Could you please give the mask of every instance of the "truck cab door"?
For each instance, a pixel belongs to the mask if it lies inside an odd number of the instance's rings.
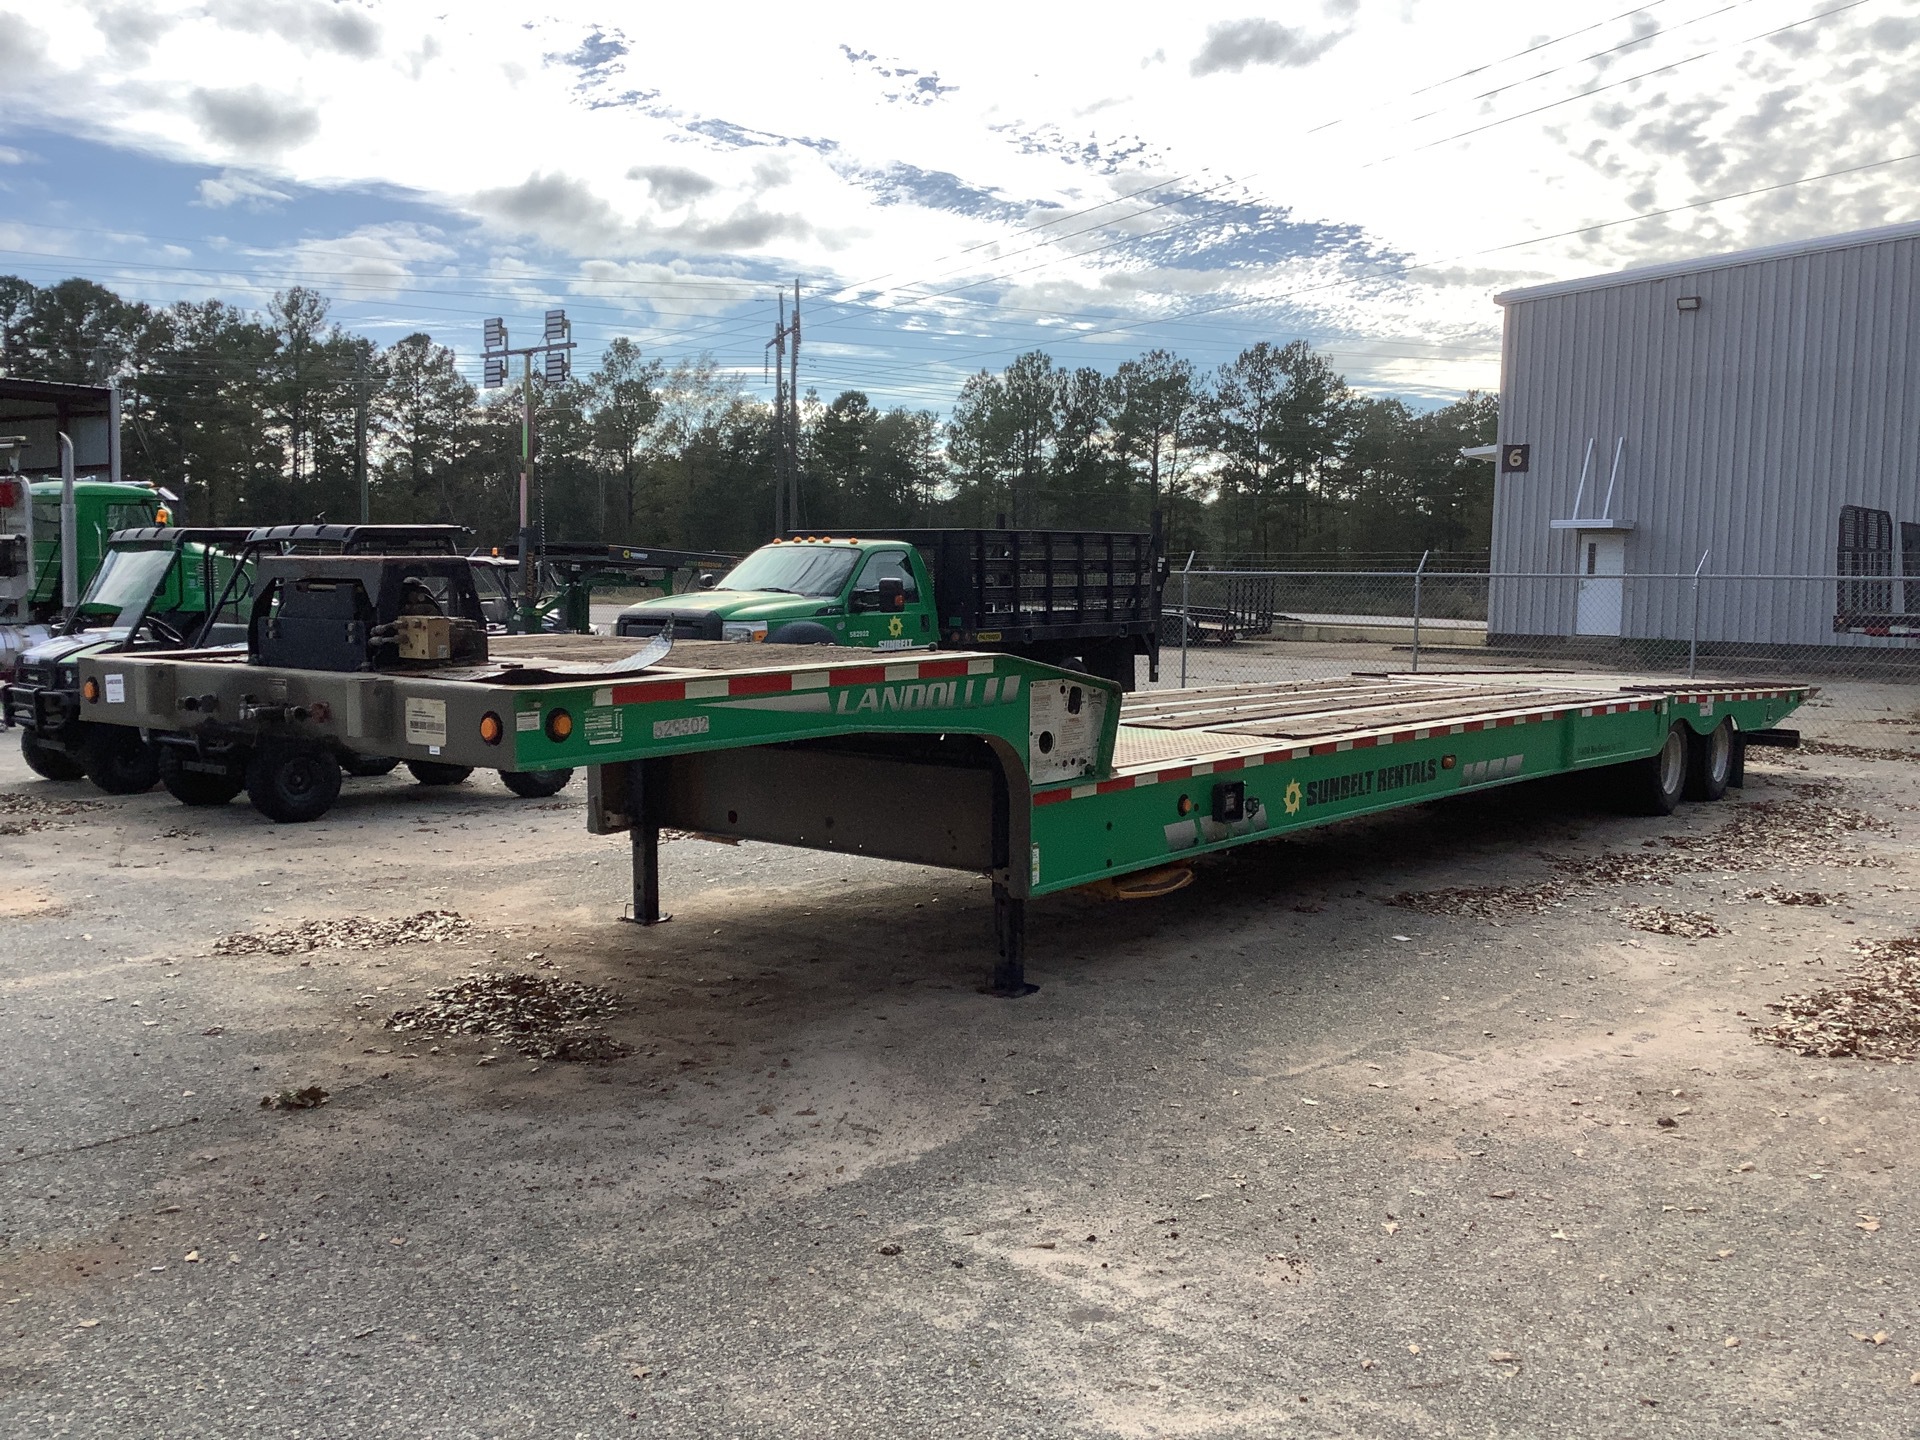
[[[885,549],[869,553],[855,579],[849,599],[848,642],[880,649],[924,648],[934,644],[935,633],[932,622],[932,596],[907,549]]]

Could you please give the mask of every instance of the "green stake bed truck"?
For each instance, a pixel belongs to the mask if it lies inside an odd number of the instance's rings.
[[[1153,533],[957,530],[886,530],[881,538],[796,537],[759,548],[705,592],[660,597],[629,607],[617,618],[616,634],[643,637],[661,634],[670,622],[674,638],[787,644],[832,644],[879,651],[955,648],[1002,651],[1088,673],[1133,690],[1137,655],[1147,655],[1152,678],[1157,679],[1161,593],[1167,568]]]
[[[588,767],[590,829],[630,833],[636,921],[661,919],[656,848],[661,827],[950,867],[991,877],[999,948],[993,988],[1015,994],[1024,987],[1024,913],[1029,898],[1171,865],[1327,822],[1568,772],[1610,769],[1616,793],[1649,813],[1669,813],[1684,797],[1712,800],[1740,781],[1745,746],[1793,742],[1777,725],[1810,693],[1803,685],[1702,683],[1569,674],[1377,676],[1123,695],[1118,685],[1006,653],[875,654],[845,647],[657,641],[637,656],[631,639],[580,635],[500,636],[440,663],[343,670],[264,664],[230,652],[88,657],[79,662],[89,719],[191,735],[241,713],[255,716],[258,749],[292,760],[342,747],[439,763],[534,772]]]

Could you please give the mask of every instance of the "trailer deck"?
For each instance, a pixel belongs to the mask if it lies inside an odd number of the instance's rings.
[[[885,658],[841,647],[692,642],[637,670],[632,638],[532,634],[492,639],[486,661],[455,668],[346,673],[253,665],[237,652],[105,657],[82,664],[90,718],[250,743],[307,744],[521,771],[588,767],[590,828],[632,834],[635,921],[660,920],[656,838],[662,826],[984,872],[994,881],[999,951],[995,989],[1022,990],[1026,900],[1331,821],[1571,771],[1619,765],[1674,803],[1682,780],[1705,799],[1738,780],[1743,743],[1766,740],[1809,692],[1803,685],[1715,684],[1565,673],[1383,675],[1121,695],[1117,685],[1003,653],[931,652]]]

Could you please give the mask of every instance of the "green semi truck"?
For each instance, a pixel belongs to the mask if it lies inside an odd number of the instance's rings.
[[[616,634],[648,638],[670,629],[674,638],[786,644],[830,644],[879,651],[961,648],[1012,653],[1110,680],[1124,691],[1134,690],[1137,657],[1148,657],[1150,677],[1157,679],[1161,595],[1167,569],[1154,533],[950,529],[885,531],[880,537],[797,536],[760,547],[705,591],[646,600],[620,612]]]

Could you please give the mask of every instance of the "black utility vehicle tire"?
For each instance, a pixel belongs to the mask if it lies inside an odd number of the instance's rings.
[[[36,774],[51,781],[78,781],[86,777],[85,767],[80,761],[60,750],[54,749],[41,742],[32,730],[23,730],[21,734],[21,749],[24,762]]]
[[[407,760],[404,764],[419,784],[434,786],[456,785],[464,781],[472,774],[473,767],[436,762]]]
[[[832,645],[842,643],[829,628],[815,621],[792,621],[771,629],[765,643],[787,645],[820,644]]]
[[[1687,735],[1689,748],[1685,795],[1688,800],[1717,801],[1724,797],[1733,768],[1735,741],[1731,720],[1724,720],[1704,737],[1688,729]]]
[[[1688,772],[1689,728],[1682,722],[1672,726],[1660,751],[1651,756],[1619,767],[1623,782],[1621,795],[1627,809],[1632,813],[1654,816],[1670,815],[1676,810],[1685,792]]]
[[[509,790],[521,798],[535,799],[546,798],[558,793],[569,784],[574,773],[571,768],[538,772],[500,771],[500,778]]]
[[[97,788],[108,794],[127,795],[143,793],[151,789],[159,779],[158,758],[153,748],[136,728],[114,725],[97,725],[81,744],[81,754],[87,777]]]
[[[349,776],[360,778],[374,778],[388,774],[400,765],[398,758],[356,754],[349,754],[342,762],[342,769]]]
[[[245,787],[255,809],[277,823],[302,823],[318,819],[330,809],[340,793],[342,773],[333,753],[318,745],[287,741],[271,741],[259,746],[248,763]]]
[[[225,806],[246,787],[244,767],[232,765],[217,773],[186,768],[187,753],[177,746],[163,745],[158,747],[160,781],[169,794],[182,804],[192,807]]]

